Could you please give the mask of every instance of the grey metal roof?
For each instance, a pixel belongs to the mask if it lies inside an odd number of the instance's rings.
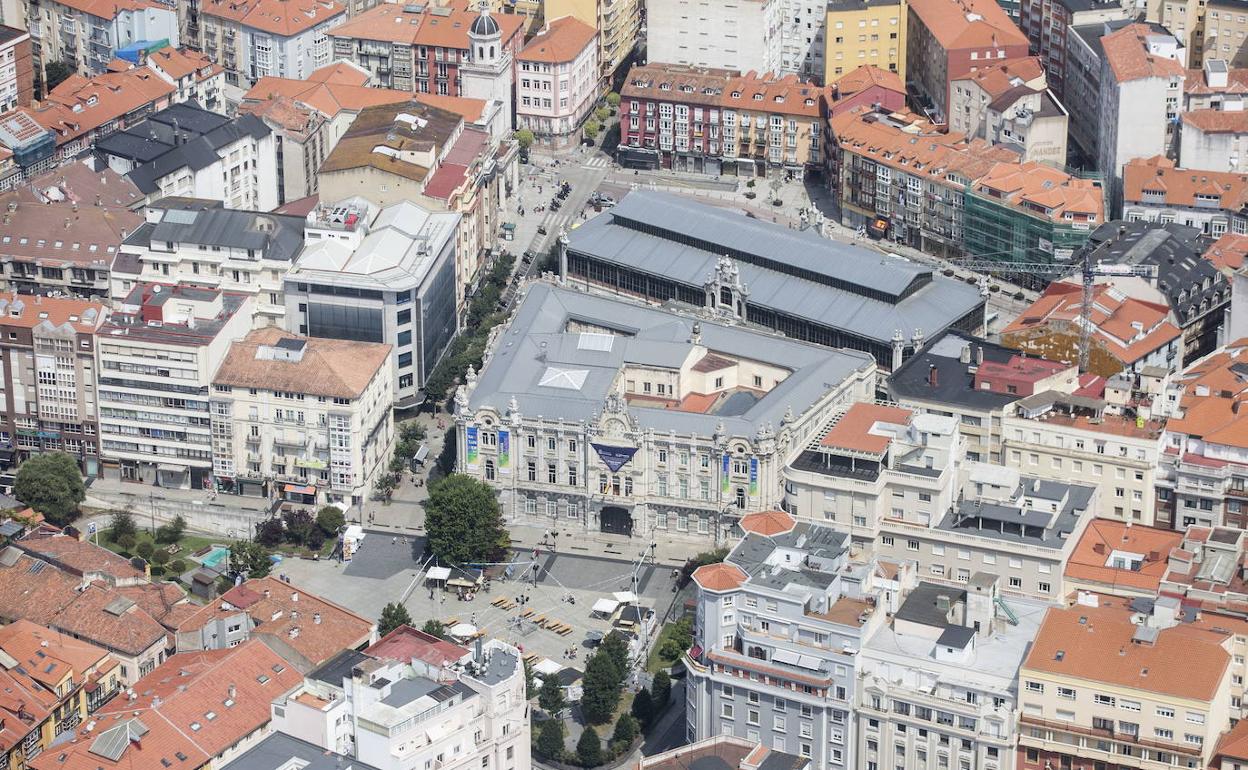
[[[651,306],[538,282],[532,285],[508,325],[502,331],[470,397],[470,408],[492,407],[502,413],[514,396],[523,415],[585,422],[601,411],[619,370],[626,362],[668,367],[684,359],[675,348],[693,349],[689,341],[696,318]],[[777,425],[789,407],[798,415],[854,372],[874,363],[866,352],[834,350],[766,333],[702,320],[701,343],[711,351],[788,368],[792,373],[741,415],[703,414],[630,404],[628,409],[643,428],[710,435],[720,421],[734,435],[752,435],[767,421]],[[564,331],[573,319],[620,332],[609,351],[580,348],[578,334]],[[585,374],[579,389],[541,384],[554,368]]]
[[[263,251],[266,259],[290,262],[299,254],[304,242],[304,221],[303,217],[227,209],[210,209],[199,211],[174,209],[166,211],[147,233],[146,247],[152,242],[167,242]]]
[[[370,660],[370,656],[356,650],[344,650],[310,673],[306,677],[340,688],[343,686],[343,680],[351,676],[352,670],[363,661]]]
[[[898,328],[908,334],[918,328],[931,338],[982,303],[978,288],[934,273],[931,269],[896,257],[826,239],[810,231],[799,231],[745,217],[735,212],[656,191],[638,190],[628,194],[610,212],[593,218],[569,234],[569,250],[602,261],[658,276],[700,289],[725,254],[733,258],[749,291],[748,304],[803,318],[886,344]]]
[[[113,762],[119,761],[131,741],[138,741],[149,732],[149,728],[138,718],[132,718],[114,727],[99,733],[90,745],[89,752]]]
[[[902,401],[910,399],[955,405],[983,411],[992,411],[1018,400],[1018,396],[975,389],[971,366],[960,361],[961,350],[970,344],[973,362],[977,351],[982,349],[985,362],[1006,363],[1019,352],[982,339],[951,330],[930,341],[920,353],[906,360],[888,379],[888,389],[893,398]],[[937,384],[932,386],[928,372],[934,366],[937,371]]]
[[[967,600],[966,590],[952,586],[934,584],[927,582],[920,582],[910,593],[894,616],[898,619],[939,628],[949,628],[947,612],[939,607],[940,597],[946,597],[951,605]]]
[[[273,732],[259,743],[226,765],[220,770],[278,770],[290,766],[292,760],[298,760],[299,770],[378,770],[349,756],[341,755],[308,742],[281,732]]]
[[[381,699],[381,703],[397,708],[404,706],[424,696],[432,696],[434,692],[443,687],[437,682],[423,677],[402,678],[392,684],[390,693]]]
[[[1036,494],[1047,499],[1062,499],[1062,505],[1056,513],[1024,507],[1006,506],[998,503],[969,498],[959,501],[942,518],[935,528],[947,531],[968,533],[992,539],[1060,550],[1069,535],[1073,532],[1081,515],[1086,513],[1095,489],[1087,486],[1051,481],[1042,481]],[[1025,490],[1030,490],[1037,480],[1031,477],[1023,477],[1022,484]]]

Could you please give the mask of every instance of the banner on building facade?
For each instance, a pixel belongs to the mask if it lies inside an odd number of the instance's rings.
[[[605,465],[614,473],[631,460],[637,450],[636,448],[626,447],[616,447],[594,443],[590,443]]]
[[[474,426],[470,426],[465,429],[466,441],[466,465],[469,470],[475,470],[478,466],[479,451],[478,442],[478,428]]]
[[[510,474],[510,438],[509,431],[500,429],[498,433],[498,468],[502,474]]]
[[[721,489],[722,493],[727,494],[730,488],[730,455],[724,454],[722,457],[721,482]]]
[[[758,457],[751,457],[749,467],[749,496],[758,496]]]

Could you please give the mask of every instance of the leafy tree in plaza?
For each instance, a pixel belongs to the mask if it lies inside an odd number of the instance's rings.
[[[260,578],[268,575],[273,564],[270,559],[271,551],[260,542],[244,541],[237,541],[230,546],[230,568],[248,578]]]
[[[643,688],[636,693],[630,711],[632,716],[642,725],[647,725],[654,714],[653,700],[650,692],[647,688]]]
[[[142,558],[150,562],[155,551],[155,547],[151,541],[144,540],[138,543],[135,548],[135,553]]]
[[[172,556],[168,550],[162,548],[154,551],[151,557],[151,562],[160,567],[162,567],[170,562]]]
[[[627,678],[629,670],[628,657],[628,643],[620,633],[609,633],[603,640],[599,647],[597,654],[608,656],[614,665],[618,673],[617,686],[621,686]]]
[[[585,122],[583,130],[586,137],[591,138],[595,138],[600,132],[602,128],[600,121],[595,118],[591,118]]]
[[[24,504],[43,514],[50,523],[60,526],[69,525],[79,514],[78,506],[85,498],[85,486],[77,464],[73,457],[63,452],[46,452],[32,457],[20,465],[16,477],[13,494]]]
[[[537,695],[537,689],[535,683],[533,668],[528,660],[522,660],[525,677],[526,695],[526,699],[531,699]]]
[[[135,534],[123,534],[113,540],[125,555],[133,553],[137,542]]]
[[[692,620],[691,616],[685,616],[671,625],[666,636],[660,644],[658,653],[663,659],[673,661],[678,660],[684,652],[692,646]]]
[[[603,755],[601,741],[596,731],[586,726],[577,743],[576,752],[579,763],[585,767],[595,767],[603,763]]]
[[[379,636],[385,636],[395,629],[403,625],[411,625],[412,620],[405,606],[398,602],[390,602],[385,605],[378,622]]]
[[[607,103],[613,108],[617,108],[621,101],[621,95],[617,92],[611,92],[606,97]]]
[[[316,524],[325,535],[331,537],[336,536],[345,524],[345,516],[342,510],[335,506],[331,505],[323,506],[318,512],[316,519]]]
[[[268,548],[273,548],[280,544],[283,540],[285,535],[285,528],[280,517],[274,516],[257,524],[255,538],[256,542]]]
[[[181,575],[187,571],[187,565],[185,561],[180,559],[176,559],[168,564],[167,571],[172,574]]]
[[[126,511],[115,511],[110,518],[107,538],[120,545],[120,538],[126,535],[133,537],[137,535],[138,530],[132,514]]]
[[[284,528],[284,538],[287,542],[297,545],[303,545],[307,543],[311,534],[317,527],[314,517],[307,510],[299,509],[287,511],[283,514],[282,521]]]
[[[654,675],[651,687],[653,700],[656,712],[660,712],[665,709],[670,699],[671,693],[671,679],[669,674],[665,669],[661,669]]]
[[[611,744],[615,747],[617,751],[621,751],[627,748],[637,736],[639,732],[639,726],[637,720],[629,714],[621,714],[616,722],[611,740]]]
[[[594,117],[600,122],[605,122],[609,119],[611,112],[609,108],[605,106],[600,106],[594,112]]]
[[[561,684],[557,676],[551,675],[545,675],[538,695],[540,707],[550,715],[555,716],[567,705],[563,693]]]
[[[563,758],[565,752],[564,739],[564,729],[562,723],[556,719],[549,719],[542,723],[539,729],[534,749],[540,756],[557,761]]]
[[[502,526],[500,507],[492,489],[483,482],[463,474],[452,474],[430,485],[429,497],[426,503],[426,529],[429,549],[442,563],[461,564],[494,560],[508,542],[508,533]]]
[[[161,526],[156,529],[155,538],[158,543],[166,544],[170,544],[178,542],[184,534],[187,525],[185,519],[180,515],[176,515],[170,523]]]
[[[610,656],[600,651],[592,656],[587,663],[583,683],[583,692],[581,702],[582,711],[588,724],[605,724],[611,717],[618,704],[621,694],[620,675],[615,663]]]
[[[446,626],[441,622],[435,619],[431,618],[426,620],[421,629],[422,632],[441,639],[447,639]]]
[[[514,137],[518,144],[520,149],[524,151],[528,151],[534,143],[536,138],[534,134],[530,129],[524,128],[514,131]]]

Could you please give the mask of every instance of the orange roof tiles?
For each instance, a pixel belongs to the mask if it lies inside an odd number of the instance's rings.
[[[194,75],[197,80],[201,80],[216,74],[224,72],[224,68],[210,59],[204,54],[186,49],[177,49],[170,47],[166,47],[148,54],[147,62],[155,66],[176,80]]]
[[[129,560],[107,549],[63,532],[49,525],[44,525],[14,543],[19,549],[35,555],[73,574],[101,576],[113,583],[124,581],[146,581],[146,572],[133,566]],[[97,320],[93,323],[75,324],[92,330],[99,322],[98,317],[103,311],[102,305],[85,301],[49,299],[35,306],[31,297],[26,297],[23,318],[15,319],[21,325],[33,326],[40,322],[39,314],[44,312],[57,314],[46,319],[55,325],[66,324],[70,317],[81,318],[82,310],[96,308]],[[66,305],[55,309],[51,302],[62,301]]]
[[[751,533],[769,537],[790,532],[795,526],[796,522],[794,518],[786,512],[777,510],[772,510],[747,514],[740,519],[739,526],[745,531]]]
[[[712,106],[718,105],[729,80],[739,74],[731,70],[688,67],[682,65],[660,64],[635,65],[630,69],[620,93],[623,98],[649,99]]]
[[[40,697],[40,689],[37,684],[14,671],[0,670],[0,752],[6,753],[21,744],[26,736],[38,729],[41,724],[51,716],[55,703],[50,704]]]
[[[210,756],[197,747],[190,737],[159,716],[144,715],[138,718],[140,724],[147,729],[140,741],[128,741],[119,760],[112,761],[89,750],[91,745],[102,733],[115,728],[126,729],[126,725],[136,718],[127,713],[114,713],[107,716],[94,715],[92,732],[87,732],[84,726],[77,729],[77,737],[68,743],[59,744],[54,750],[46,750],[27,764],[34,770],[195,770],[210,762]]]
[[[122,72],[108,72],[89,79],[74,74],[61,83],[37,106],[25,110],[41,126],[56,133],[58,145],[77,139],[146,105],[162,106],[176,88],[148,67],[139,67]]]
[[[1243,266],[1245,258],[1248,254],[1248,236],[1229,232],[1222,236],[1207,249],[1202,256],[1211,262],[1222,272],[1233,272],[1238,270]]]
[[[60,4],[96,17],[112,20],[122,11],[159,10],[171,10],[166,6],[153,0],[55,0]]]
[[[1184,87],[1185,94],[1192,95],[1226,94],[1231,93],[1248,93],[1248,69],[1240,68],[1231,68],[1227,73],[1227,86],[1209,86],[1202,69],[1188,69],[1185,76]]]
[[[468,50],[468,30],[479,14],[464,8],[453,8],[445,15],[435,15],[429,10],[434,7],[431,3],[420,13],[408,12],[402,3],[383,3],[334,28],[330,33],[332,37],[392,42],[410,45],[420,45]],[[512,14],[496,14],[491,17],[498,23],[504,47],[517,35],[524,23],[524,16]]]
[[[1028,56],[1019,58],[999,61],[977,68],[962,78],[973,82],[988,94],[990,101],[1021,85],[1029,85],[1038,90],[1044,90],[1046,81],[1044,68],[1037,56]]]
[[[885,423],[893,425],[909,425],[914,413],[910,409],[873,404],[864,402],[855,404],[848,409],[819,443],[825,447],[877,454],[882,454],[888,447],[892,439],[891,435],[873,433],[877,423]]]
[[[811,83],[800,81],[796,75],[790,74],[780,77],[769,74],[760,74],[752,71],[743,76],[730,78],[723,90],[719,105],[745,111],[757,111],[818,118],[822,115],[824,93],[822,88]]]
[[[1248,133],[1248,112],[1241,110],[1199,109],[1180,113],[1180,117],[1184,126],[1190,126],[1204,133]]]
[[[1228,344],[1221,350],[1199,361],[1174,377],[1173,383],[1184,387],[1178,412],[1169,418],[1166,428],[1172,433],[1203,439],[1207,442],[1248,449],[1248,410],[1242,407],[1248,399],[1248,389],[1236,370],[1248,366],[1248,339],[1241,339]]]
[[[1136,525],[1132,526],[1125,522],[1107,519],[1095,519],[1089,523],[1069,559],[1065,571],[1066,578],[1109,586],[1123,586],[1155,593],[1168,568],[1167,560],[1172,550],[1180,546],[1184,537],[1183,533]],[[1144,560],[1139,570],[1109,566],[1109,561],[1114,550],[1145,555]]]
[[[522,61],[552,63],[572,62],[588,47],[593,46],[598,30],[572,16],[564,16],[548,23],[543,30],[529,41],[517,55],[517,59]]]
[[[355,399],[360,397],[381,368],[389,365],[391,345],[385,344],[315,337],[300,337],[272,326],[250,331],[243,339],[232,343],[213,377],[213,384],[339,398]],[[303,355],[299,361],[275,360],[258,356],[260,348],[269,348],[287,341],[303,342]]]
[[[1220,196],[1220,209],[1237,211],[1248,204],[1248,175],[1229,172],[1200,171],[1176,168],[1172,162],[1161,156],[1147,159],[1133,159],[1123,167],[1123,196],[1125,204],[1138,203],[1144,200],[1144,193],[1151,193],[1150,202],[1157,202],[1169,206],[1195,206],[1197,194],[1216,194]],[[1156,196],[1161,196],[1161,200],[1155,200]]]
[[[1214,768],[1223,766],[1223,760],[1236,761],[1248,761],[1248,720],[1240,720],[1232,729],[1222,735],[1218,742],[1209,766]]]
[[[1179,61],[1151,53],[1147,38],[1157,34],[1146,24],[1130,24],[1102,37],[1100,41],[1103,51],[1103,58],[1108,62],[1118,83],[1153,77],[1161,78],[1184,77],[1186,68]]]
[[[206,0],[199,5],[200,14],[225,19],[256,30],[283,37],[293,36],[319,25],[329,20],[346,14],[346,8],[335,0]]]
[[[992,0],[911,0],[908,4],[910,10],[931,33],[945,50],[1029,45],[1027,39],[1001,7]]]
[[[897,73],[882,69],[870,64],[860,66],[845,74],[835,82],[835,91],[829,90],[829,97],[838,100],[844,99],[872,87],[877,86],[903,94],[906,87]]]
[[[997,163],[976,184],[977,189],[994,197],[1006,199],[1026,209],[1054,220],[1063,220],[1067,213],[1082,215],[1078,221],[1104,222],[1105,202],[1102,188],[1092,180],[1076,178],[1060,170],[1036,162],[1016,163]]]
[[[242,107],[258,114],[270,109],[268,102],[288,99],[291,104],[285,110],[298,109],[292,105],[303,105],[331,119],[343,111],[356,112],[368,107],[409,101],[414,97],[411,93],[392,89],[368,87],[368,73],[348,63],[341,62],[315,70],[307,81],[267,76],[262,78],[244,95]],[[284,112],[273,117],[280,120]]]
[[[1162,630],[1153,644],[1137,644],[1132,639],[1138,627],[1131,622],[1132,614],[1125,599],[1101,596],[1097,608],[1081,605],[1049,609],[1020,672],[1020,678],[1025,678],[1028,671],[1041,672],[1065,678],[1120,686],[1161,695],[1207,701],[1214,697],[1230,662],[1230,654],[1221,646],[1228,634],[1184,624]]]
[[[415,659],[438,668],[442,668],[458,662],[470,654],[468,649],[438,638],[407,625],[402,625],[395,629],[365,650],[366,655],[409,663]]]
[[[27,675],[52,690],[69,674],[80,682],[88,672],[99,667],[107,669],[117,665],[104,648],[20,618],[13,623],[0,627],[0,649],[22,665]]]
[[[449,112],[457,114],[463,118],[466,123],[477,123],[483,115],[486,104],[485,100],[466,97],[459,97],[447,95],[416,93],[411,95],[411,98],[418,102]]]
[[[693,571],[692,578],[702,589],[712,591],[726,591],[741,587],[748,579],[748,575],[739,567],[733,564],[725,562],[714,564],[704,565]]]

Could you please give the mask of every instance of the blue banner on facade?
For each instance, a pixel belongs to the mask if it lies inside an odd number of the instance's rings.
[[[758,461],[757,457],[751,457],[749,467],[749,496],[758,496]]]
[[[614,447],[595,443],[591,443],[591,445],[597,453],[600,458],[612,472],[616,472],[628,462],[629,462],[636,452],[637,448],[625,447]]]
[[[465,429],[466,457],[466,464],[469,469],[475,469],[478,464],[479,451],[478,440],[478,428],[474,426],[470,426]]]

